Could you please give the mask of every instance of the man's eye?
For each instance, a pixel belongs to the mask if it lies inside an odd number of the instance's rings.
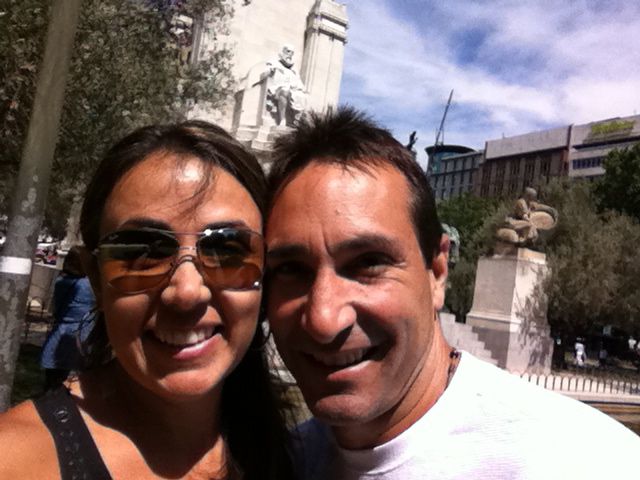
[[[347,275],[354,277],[363,276],[368,277],[375,276],[382,273],[385,269],[393,263],[389,256],[385,254],[376,252],[362,254],[347,264],[346,269]]]
[[[301,280],[312,274],[311,269],[301,262],[293,261],[288,261],[272,265],[268,265],[268,275],[270,279],[285,281]]]

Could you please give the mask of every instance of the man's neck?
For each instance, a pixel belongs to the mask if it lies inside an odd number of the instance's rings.
[[[365,449],[381,445],[393,439],[409,428],[431,409],[443,393],[447,386],[453,371],[451,367],[454,361],[450,356],[452,350],[440,333],[438,324],[437,331],[434,335],[434,343],[419,372],[406,393],[394,408],[382,415],[362,424],[335,426],[332,429],[339,445],[348,449]]]

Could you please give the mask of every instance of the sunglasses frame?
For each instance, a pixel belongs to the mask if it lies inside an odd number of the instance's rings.
[[[169,280],[179,266],[186,261],[193,262],[207,287],[217,290],[242,291],[255,290],[261,288],[265,272],[265,261],[266,247],[263,235],[250,229],[227,227],[212,229],[206,229],[200,232],[177,232],[160,229],[143,227],[113,231],[103,236],[98,243],[98,247],[90,252],[96,259],[101,276],[103,268],[100,258],[100,250],[104,242],[112,235],[125,232],[143,232],[158,233],[171,238],[177,242],[176,250],[172,255],[171,265],[166,272],[162,274],[162,278],[157,284],[147,288],[132,291],[120,289],[113,284],[113,280],[105,282],[118,292],[129,295],[138,294],[161,287]],[[201,258],[199,243],[205,238],[223,232],[244,232],[259,238],[261,246],[262,265],[260,267],[260,276],[249,286],[240,288],[222,287],[215,285],[209,285],[208,276],[203,270],[208,269],[213,269],[221,267],[207,267]],[[197,236],[197,240],[193,246],[180,246],[177,237],[185,235]],[[196,253],[180,255],[181,250],[190,250]],[[137,275],[128,275],[133,277]]]

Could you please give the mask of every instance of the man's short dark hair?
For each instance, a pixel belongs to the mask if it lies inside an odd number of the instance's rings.
[[[438,253],[442,230],[437,214],[434,198],[424,172],[407,149],[394,138],[388,130],[382,128],[364,113],[350,107],[342,107],[324,114],[313,112],[304,116],[293,130],[276,138],[273,153],[273,164],[268,176],[269,188],[271,195],[271,206],[276,193],[287,184],[295,174],[312,163],[333,164],[348,168],[354,168],[367,172],[374,168],[386,165],[393,167],[405,177],[411,195],[409,207],[414,230],[425,262],[430,266],[432,258]]]

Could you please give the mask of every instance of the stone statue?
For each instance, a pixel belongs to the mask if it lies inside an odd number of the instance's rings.
[[[557,211],[553,208],[543,204],[536,202],[537,194],[536,190],[532,188],[526,188],[523,193],[522,197],[516,201],[512,214],[506,217],[503,227],[497,230],[496,235],[496,253],[507,253],[506,250],[513,250],[517,247],[529,245],[538,237],[538,230],[546,230],[552,228],[556,225],[558,216]],[[511,249],[505,249],[505,244],[515,247]]]
[[[304,84],[293,66],[294,48],[290,45],[284,45],[276,61],[267,62],[267,70],[261,78],[270,78],[267,93],[267,109],[273,117],[277,126],[294,126],[306,107],[306,96]]]
[[[417,141],[417,132],[413,131],[410,135],[409,139],[409,143],[405,146],[411,153],[415,161],[417,154],[417,152],[414,146]]]

